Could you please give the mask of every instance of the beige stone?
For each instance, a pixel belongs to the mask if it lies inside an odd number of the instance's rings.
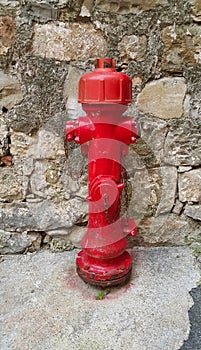
[[[23,98],[22,90],[21,90],[19,82],[14,78],[8,75],[1,71],[0,72],[0,109],[4,108],[3,107],[7,109],[11,109],[14,105],[20,102]]]
[[[201,27],[197,25],[184,25],[180,26],[170,26],[163,29],[162,38],[164,44],[164,48],[162,60],[162,68],[166,70],[176,71],[182,71],[184,65],[189,66],[197,64],[201,64],[201,39],[200,41],[201,33]]]
[[[3,167],[1,168],[0,169],[0,201],[9,201],[23,199],[22,186],[22,178],[16,171],[15,166],[14,168],[8,167]]]
[[[8,16],[1,16],[0,19],[0,54],[2,55],[6,55],[8,51],[12,46],[15,40],[15,34],[16,36],[15,29],[15,22],[13,18]]]
[[[199,22],[201,22],[201,1],[199,0],[191,0],[191,4],[192,14],[194,21]]]
[[[176,77],[174,78],[164,78],[157,80],[151,82],[147,84],[138,97],[137,106],[139,111],[146,114],[150,114],[156,117],[163,119],[171,119],[178,118],[182,117],[183,109],[183,103],[186,91],[185,79]]]
[[[135,13],[140,10],[148,10],[155,9],[157,6],[162,5],[167,5],[169,1],[165,0],[142,0],[144,1],[138,0],[115,0],[111,1],[103,0],[96,0],[95,3],[95,8],[107,12],[111,12],[123,14],[130,13]]]
[[[185,173],[180,173],[179,176],[179,200],[182,202],[197,202],[201,201],[201,169],[194,169]]]
[[[17,132],[11,131],[11,154],[14,156],[22,156],[26,155],[30,148],[33,146],[34,149],[36,146],[37,140],[36,142],[36,137],[32,137],[27,135],[26,134],[21,132]]]
[[[99,30],[95,30],[91,23],[59,23],[58,25],[50,24],[46,24],[42,25],[38,24],[35,24],[34,28],[33,53],[38,56],[56,59],[62,61],[81,60],[85,60],[90,58],[94,58],[105,55],[107,50],[107,45],[106,41]]]
[[[125,35],[122,39],[118,45],[118,49],[120,52],[120,56],[122,61],[127,63],[130,59],[138,61],[142,61],[146,52],[147,42],[146,36],[144,35],[140,36],[132,35],[131,36]]]

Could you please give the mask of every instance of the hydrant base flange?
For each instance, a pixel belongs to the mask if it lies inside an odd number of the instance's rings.
[[[126,251],[121,255],[115,258],[111,259],[105,259],[101,260],[99,259],[95,259],[85,254],[84,251],[80,251],[76,259],[77,271],[78,274],[84,282],[94,285],[104,287],[122,285],[128,282],[131,276],[132,262],[130,254]]]

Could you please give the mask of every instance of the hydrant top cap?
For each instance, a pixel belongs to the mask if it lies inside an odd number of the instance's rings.
[[[115,68],[115,60],[111,58],[100,58],[95,61],[95,71],[86,73],[80,78],[79,87],[78,102],[84,104],[118,104],[127,105],[131,102],[132,98],[132,82],[128,75],[122,72],[118,72]]]

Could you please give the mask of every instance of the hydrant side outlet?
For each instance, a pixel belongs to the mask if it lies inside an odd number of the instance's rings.
[[[136,226],[133,220],[127,217],[121,217],[121,193],[125,186],[125,165],[124,161],[128,151],[129,144],[135,142],[137,134],[137,125],[131,118],[122,115],[131,101],[132,93],[132,84],[130,79],[126,74],[115,71],[115,60],[108,58],[96,59],[94,72],[87,73],[82,76],[79,83],[79,96],[78,100],[86,113],[86,117],[81,117],[76,121],[67,122],[66,129],[66,139],[70,142],[74,140],[81,145],[82,152],[88,159],[88,198],[89,218],[86,232],[81,242],[82,250],[78,255],[76,261],[78,274],[87,283],[104,287],[125,283],[130,278],[132,262],[129,253],[125,251],[127,244],[126,235],[136,235]]]

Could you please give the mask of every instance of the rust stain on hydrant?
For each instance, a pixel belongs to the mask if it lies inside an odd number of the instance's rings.
[[[136,235],[136,224],[126,215],[120,218],[121,202],[121,194],[125,184],[126,171],[125,166],[125,157],[128,153],[128,145],[136,141],[137,129],[136,123],[129,117],[123,115],[132,99],[132,82],[126,74],[116,71],[114,59],[107,58],[96,60],[94,72],[84,74],[79,81],[79,95],[78,102],[82,103],[82,108],[86,113],[86,117],[81,117],[76,121],[69,121],[66,125],[66,138],[68,142],[74,141],[80,144],[83,156],[88,158],[88,187],[89,217],[87,229],[81,243],[82,250],[77,257],[77,271],[80,277],[86,282],[95,285],[106,287],[125,283],[130,278],[132,262],[129,253],[125,250],[127,246],[126,235]]]

